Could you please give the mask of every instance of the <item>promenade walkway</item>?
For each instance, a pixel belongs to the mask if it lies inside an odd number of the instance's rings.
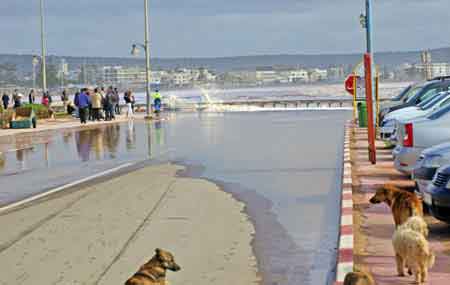
[[[367,133],[365,129],[354,129],[354,140],[352,144],[354,210],[355,228],[355,267],[367,269],[373,273],[378,285],[393,285],[412,284],[414,280],[413,276],[405,277],[398,277],[396,269],[395,256],[392,244],[392,238],[395,228],[391,212],[386,204],[371,205],[368,201],[378,187],[382,186],[387,182],[402,187],[414,187],[414,181],[394,169],[391,153],[391,149],[386,149],[381,141],[377,141],[378,155],[377,165],[372,165],[368,162],[367,143]],[[430,235],[429,240],[432,248],[436,254],[436,264],[430,271],[428,284],[439,285],[449,284],[450,276],[450,257],[449,253],[450,247],[450,230],[447,224],[438,221],[431,216],[427,216],[426,220],[430,229]]]
[[[255,258],[250,244],[254,230],[243,211],[244,205],[222,191],[214,184],[204,180],[175,177],[178,166],[168,165],[147,167],[104,182],[62,193],[9,213],[0,213],[0,253],[0,285],[21,284],[39,285],[58,284],[121,284],[154,254],[154,249],[158,247],[172,251],[183,270],[176,273],[167,273],[170,284],[254,284],[258,279]]]

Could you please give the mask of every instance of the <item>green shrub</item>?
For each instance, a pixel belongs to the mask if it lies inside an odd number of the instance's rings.
[[[38,119],[45,119],[50,118],[50,113],[47,107],[41,104],[23,104],[22,107],[31,107],[34,111]]]

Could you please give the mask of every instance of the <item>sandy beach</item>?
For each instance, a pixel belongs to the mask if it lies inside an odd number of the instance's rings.
[[[167,164],[147,167],[110,180],[50,197],[14,211],[0,214],[0,226],[3,230],[0,236],[0,266],[2,270],[0,281],[1,285],[18,284],[42,285],[53,284],[122,284],[143,263],[150,259],[157,247],[172,251],[182,268],[180,272],[167,274],[170,284],[253,284],[258,282],[257,264],[251,245],[254,228],[243,211],[244,205],[209,181],[197,179],[176,177],[176,173],[182,167]]]

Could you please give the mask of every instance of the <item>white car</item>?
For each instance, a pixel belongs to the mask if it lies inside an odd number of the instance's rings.
[[[440,92],[436,96],[429,98],[418,105],[409,107],[392,112],[385,116],[381,125],[380,131],[380,135],[383,140],[388,141],[395,144],[397,139],[396,134],[398,126],[398,121],[401,120],[405,121],[412,120],[416,118],[424,117],[432,113],[438,109],[450,104],[450,92]]]
[[[409,174],[413,171],[422,152],[427,148],[450,141],[450,104],[437,110],[425,117],[406,121],[400,121],[397,135],[398,143],[393,152],[395,168],[400,171]]]

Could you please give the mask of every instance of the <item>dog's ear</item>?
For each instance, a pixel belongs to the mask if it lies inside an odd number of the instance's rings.
[[[155,252],[158,256],[159,254],[160,256],[161,250],[160,248],[156,248],[155,251]]]

